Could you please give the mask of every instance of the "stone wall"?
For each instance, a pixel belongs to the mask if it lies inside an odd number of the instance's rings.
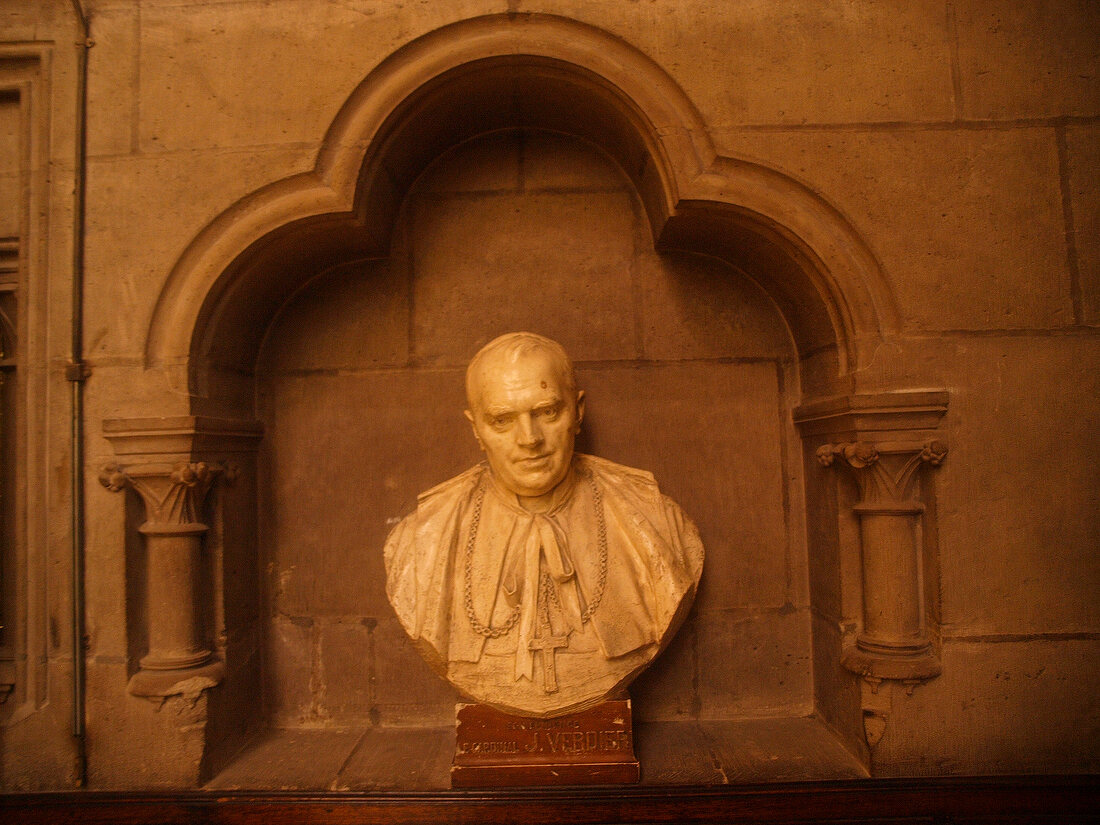
[[[698,520],[712,554],[698,608],[685,634],[639,686],[642,715],[655,719],[818,713],[877,775],[1096,771],[1100,762],[1099,440],[1100,202],[1100,18],[1093,3],[1004,0],[764,3],[461,0],[450,3],[132,0],[88,0],[87,164],[76,169],[80,34],[71,3],[11,1],[0,12],[0,122],[3,142],[0,283],[19,346],[6,377],[5,419],[26,437],[5,442],[2,665],[10,661],[12,694],[0,708],[0,785],[7,789],[70,787],[80,772],[71,733],[69,334],[75,180],[87,181],[84,295],[88,778],[95,787],[193,786],[264,725],[409,724],[437,718],[450,698],[405,650],[380,599],[380,560],[366,555],[413,494],[476,458],[461,419],[460,365],[484,339],[523,325],[559,337],[577,356],[593,409],[587,449],[651,469]],[[930,428],[950,449],[941,467],[920,472],[919,588],[940,675],[917,679],[863,680],[841,661],[861,627],[860,539],[854,478],[813,460],[821,437],[794,428],[798,404],[928,389],[946,392],[947,412]],[[520,33],[529,14],[559,16],[577,66],[612,65],[576,98],[546,99],[530,125],[523,106],[468,81],[477,133],[498,131],[457,147],[421,140],[427,172],[353,128],[356,101],[467,48],[479,15],[535,51],[567,48]],[[197,640],[227,666],[218,688],[199,683],[151,702],[131,692],[161,608],[146,601],[145,501],[100,487],[103,466],[148,464],[208,460],[233,469],[198,506],[208,528],[196,557]],[[631,88],[637,66],[664,80],[621,119],[637,127],[639,150],[620,121],[597,113],[601,87]],[[875,274],[866,301],[828,298],[820,330],[799,314],[833,286],[842,259]],[[357,166],[341,190],[339,157],[371,164],[374,152],[389,157],[390,196],[355,199]],[[220,274],[263,259],[265,243],[285,260],[285,289],[269,294]],[[438,464],[392,434],[428,429],[449,451]],[[375,209],[395,216],[388,259],[368,235]],[[287,229],[268,207],[294,200],[322,204]],[[355,216],[346,235],[324,247],[325,215]],[[253,468],[253,432],[224,423],[255,417],[267,427]],[[174,351],[160,319],[193,314]],[[751,195],[755,225],[771,247],[738,232]],[[788,263],[826,274],[799,293]],[[187,291],[209,261],[221,261],[200,298]],[[694,113],[654,124],[660,100],[675,114],[681,94]],[[693,224],[675,222],[701,203],[724,203]],[[530,297],[537,289],[556,303],[550,319]],[[351,431],[359,440],[353,453],[334,435]],[[299,237],[319,243],[292,260]],[[673,429],[692,433],[677,449]]]

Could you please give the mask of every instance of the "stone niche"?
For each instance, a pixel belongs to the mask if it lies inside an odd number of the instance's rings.
[[[456,695],[414,651],[386,601],[381,547],[392,524],[415,506],[415,495],[481,460],[462,412],[464,365],[484,342],[507,330],[533,330],[561,341],[576,360],[589,409],[578,449],[652,471],[674,500],[687,502],[707,548],[706,574],[691,617],[663,656],[632,688],[636,721],[653,732],[638,739],[657,755],[686,738],[672,723],[808,717],[813,713],[811,618],[808,600],[801,454],[790,411],[797,398],[797,355],[789,329],[776,304],[750,276],[723,260],[686,251],[656,252],[643,205],[631,181],[604,150],[580,138],[545,129],[503,129],[469,139],[437,157],[411,186],[398,215],[389,257],[336,264],[320,273],[283,306],[267,333],[257,366],[258,413],[266,434],[259,453],[262,490],[260,533],[267,594],[265,695],[270,725],[280,730],[433,728],[443,739],[454,721]],[[650,758],[647,778],[670,777],[671,765],[656,766]]]
[[[623,42],[577,23],[534,15],[483,18],[447,27],[406,46],[371,73],[333,121],[313,172],[273,183],[212,222],[179,259],[158,302],[146,348],[147,365],[190,401],[172,417],[106,423],[120,460],[104,480],[114,488],[156,472],[165,491],[192,477],[178,462],[203,462],[209,477],[182,523],[191,538],[182,551],[213,565],[186,589],[157,579],[157,543],[169,527],[144,525],[148,583],[164,587],[130,622],[151,638],[168,632],[195,662],[171,671],[149,651],[130,681],[133,696],[187,694],[201,739],[194,777],[212,787],[445,789],[453,742],[454,694],[414,653],[385,600],[382,545],[389,528],[414,505],[416,494],[480,459],[462,412],[464,364],[483,343],[506,331],[526,329],[560,340],[575,359],[589,409],[578,449],[651,471],[699,525],[708,554],[700,593],[685,627],[632,689],[643,782],[697,783],[826,779],[867,775],[871,749],[888,717],[890,684],[914,687],[938,673],[934,498],[929,476],[946,449],[935,437],[946,394],[860,384],[872,352],[897,329],[892,300],[872,255],[837,213],[810,191],[770,169],[716,155],[696,111],[661,69]]]
[[[329,724],[452,724],[455,697],[412,650],[385,599],[381,548],[390,526],[415,506],[415,496],[481,459],[464,417],[464,364],[484,342],[508,330],[530,329],[560,340],[576,360],[589,411],[578,449],[653,471],[670,496],[689,505],[707,546],[707,570],[693,617],[658,664],[634,689],[637,718],[655,720],[808,714],[812,704],[800,457],[790,418],[796,358],[788,329],[773,302],[753,280],[725,262],[689,253],[656,254],[637,193],[615,163],[593,144],[554,132],[510,129],[474,138],[443,154],[420,176],[404,201],[389,259],[343,263],[322,273],[284,306],[266,338],[258,370],[259,413],[267,433],[260,451],[266,496],[261,533],[269,579],[268,698],[273,723],[282,726]]]

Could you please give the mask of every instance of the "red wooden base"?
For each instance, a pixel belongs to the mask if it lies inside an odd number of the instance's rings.
[[[638,783],[640,774],[639,764],[634,754],[630,700],[605,702],[588,710],[549,719],[538,719],[510,715],[480,704],[458,705],[456,709],[457,729],[456,750],[451,773],[452,787],[491,787]]]

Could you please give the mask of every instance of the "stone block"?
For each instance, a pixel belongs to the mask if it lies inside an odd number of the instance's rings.
[[[93,19],[91,35],[96,45],[88,51],[88,99],[94,110],[88,120],[87,149],[89,156],[121,155],[133,152],[137,126],[138,81],[141,58],[138,48],[140,36],[139,12],[135,4],[101,9],[97,3]]]
[[[698,669],[702,719],[730,719],[746,716],[808,715],[812,710],[810,620],[808,610],[732,611],[706,613],[696,619]]]
[[[722,152],[759,161],[801,180],[842,211],[878,256],[907,328],[927,330],[1049,328],[1073,324],[1055,130],[1038,127],[1003,130],[972,130],[812,132],[723,132],[715,137]]]
[[[259,789],[293,791],[330,790],[342,766],[349,758],[365,734],[360,730],[275,730],[270,731],[244,749],[230,765],[203,787],[208,790],[240,790]]]
[[[779,718],[775,719],[714,722],[702,725],[716,762],[721,768],[724,780],[728,785],[756,782],[797,782],[867,778],[867,771],[836,738],[829,728],[813,718]]]
[[[480,347],[499,334],[523,329],[557,339],[577,360],[621,358],[634,356],[633,304],[629,299],[634,220],[630,196],[623,193],[489,195],[475,201],[467,198],[417,198],[412,225],[413,289],[415,357],[426,364],[464,365]]]
[[[954,4],[955,9],[962,117],[982,120],[1077,116],[1095,116],[1100,110],[1100,89],[1095,70],[1100,61],[1100,8],[1090,0],[1069,0],[1052,5],[1041,0],[969,0]]]
[[[173,264],[198,232],[233,202],[266,184],[312,166],[312,155],[301,147],[270,151],[255,149],[244,152],[217,152],[156,157],[92,159],[88,165],[85,346],[88,357],[135,356],[142,352],[156,298]]]
[[[632,184],[615,162],[599,148],[584,141],[567,138],[549,132],[531,131],[521,134],[522,185],[527,192],[577,190],[616,192],[632,192]]]
[[[944,622],[955,631],[975,634],[1092,631],[1100,625],[1100,560],[1097,555],[1100,478],[1100,401],[1100,342],[1094,337],[963,338],[942,343],[938,349],[944,384],[961,389],[953,394],[945,421],[951,453],[935,474]]]
[[[173,695],[162,702],[133,697],[127,693],[127,672],[124,664],[94,663],[87,671],[86,720],[89,786],[102,790],[116,789],[191,788],[198,784],[205,741],[205,727],[209,695],[206,691],[194,696]]]
[[[374,655],[372,633],[375,620],[350,618],[319,622],[319,651],[321,666],[320,678],[324,686],[324,708],[327,715],[345,725],[352,719],[369,720],[373,705],[374,677]]]
[[[644,6],[588,3],[584,0],[562,0],[554,11],[604,28],[634,44],[660,64],[680,84],[710,124],[725,126],[731,124],[784,124],[945,120],[951,117],[950,55],[943,8],[930,4],[899,4],[887,2],[793,4],[757,3],[715,4],[709,0],[661,0]]]
[[[9,0],[0,11],[0,22],[3,28],[5,40],[11,42],[41,40],[44,33],[62,31],[68,36],[70,23],[68,16],[68,9],[64,4],[57,2],[42,2],[42,0]]]
[[[454,724],[454,705],[460,698],[447,682],[433,672],[414,648],[406,633],[395,618],[386,617],[380,620],[374,630],[375,656],[376,699],[380,724],[391,727],[428,726],[445,726]]]
[[[23,175],[28,172],[23,162],[25,149],[28,137],[21,110],[21,101],[17,94],[0,99],[0,237],[13,237],[19,235],[23,228],[22,208],[25,204]]]
[[[633,729],[636,753],[641,765],[642,781],[647,784],[670,785],[674,784],[711,785],[722,784],[723,779],[720,766],[715,763],[707,736],[700,723],[668,721],[636,722]]]
[[[836,485],[842,481],[836,473],[824,473],[811,448],[803,454],[803,462],[807,501],[814,504],[806,513],[807,533],[807,570],[810,598],[816,612],[836,620],[844,615],[844,587],[843,567],[845,556],[838,533],[838,522],[842,517],[850,524],[855,521],[855,516],[844,512],[838,507]]]
[[[919,5],[899,10],[895,4],[821,5],[809,9],[759,4],[718,9],[704,0],[666,0],[640,8],[564,0],[543,11],[574,17],[633,42],[669,71],[712,124],[943,121],[951,118],[952,91],[946,17],[942,9]],[[449,22],[502,10],[487,0],[467,0],[429,7],[364,3],[310,8],[284,0],[273,7],[252,3],[185,6],[151,4],[142,14],[142,144],[145,149],[251,145],[319,139],[345,99],[372,67],[402,44]],[[280,56],[277,79],[256,73],[276,51]],[[325,48],[317,48],[318,33],[325,33]],[[175,114],[187,110],[189,128]]]
[[[790,542],[785,523],[784,486],[778,382],[773,362],[590,367],[579,370],[578,381],[586,390],[587,412],[577,449],[653,473],[663,492],[677,502],[699,527],[707,555],[696,610],[703,611],[738,606],[780,606],[789,599]]]
[[[454,753],[455,732],[453,725],[445,727],[405,729],[375,728],[368,730],[352,755],[342,769],[334,785],[334,790],[441,790],[450,788],[450,766]]]
[[[811,619],[812,634],[813,704],[815,715],[824,721],[847,744],[848,750],[866,760],[867,752],[861,697],[860,679],[841,665],[843,637],[837,622],[827,620],[814,610]]]
[[[166,400],[169,384],[163,371],[135,369],[134,359],[120,359],[121,363],[117,361],[105,363],[98,360],[90,362],[96,379],[85,383],[85,428],[88,445],[88,463],[98,471],[104,463],[118,461],[112,445],[103,437],[103,420],[131,417],[159,417],[189,414],[186,399],[173,399],[175,403]]]
[[[220,482],[214,491],[213,513],[210,521],[212,529],[205,540],[206,553],[214,556],[215,578],[220,579],[214,589],[216,598],[222,601],[217,612],[227,633],[253,627],[262,615],[262,573],[259,559],[256,511],[258,481],[254,456],[232,456],[231,464],[237,468],[237,478]]]
[[[19,720],[9,720],[3,731],[3,750],[0,754],[0,765],[3,769],[3,792],[71,791],[76,785],[75,769],[77,764],[76,742],[71,733],[72,705],[72,669],[70,663],[55,659],[51,664],[48,700],[33,713]],[[116,664],[104,668],[108,679],[117,678],[120,672],[125,684],[125,670]],[[98,675],[89,667],[87,683],[90,687]]]
[[[632,702],[634,718],[640,722],[674,721],[695,718],[699,710],[699,701],[697,693],[697,672],[695,660],[696,634],[693,618],[688,618],[666,648],[637,679],[628,689]]]
[[[647,358],[657,360],[678,360],[696,358],[791,358],[794,354],[794,345],[785,321],[763,289],[737,270],[716,260],[681,252],[671,252],[658,255],[646,251],[636,261],[643,333],[643,351]]]
[[[415,5],[357,2],[334,4],[303,4],[294,0],[277,0],[273,3],[245,2],[181,5],[174,2],[143,4],[141,24],[141,149],[148,152],[197,148],[257,146],[303,142],[316,146],[348,96],[374,66],[406,42],[448,22],[500,10],[486,0],[459,0],[445,4]]]
[[[907,696],[903,690],[895,689],[884,738],[873,753],[876,775],[1011,774],[1036,773],[1095,773],[1100,767],[1100,690],[1100,644],[1095,640],[1047,640],[1039,639],[994,643],[946,641],[943,650],[943,674]]]
[[[218,687],[209,693],[208,716],[200,780],[204,782],[216,775],[238,758],[242,749],[254,741],[268,724],[266,703],[257,699],[263,695],[263,653],[260,639],[261,630],[258,624],[231,635],[222,652],[226,665],[225,677]]]
[[[126,511],[127,495],[113,495],[101,487],[97,478],[100,467],[93,463],[87,468],[85,484],[89,492],[86,510],[85,531],[88,563],[85,571],[86,631],[89,638],[88,651],[91,656],[125,657],[127,653],[127,606]]]
[[[416,505],[415,496],[476,463],[481,458],[463,415],[463,374],[456,370],[303,375],[283,377],[269,385],[264,401],[267,435],[262,448],[271,483],[272,591],[278,611],[293,615],[379,615],[371,611],[389,610],[384,591],[383,545],[391,528]]]
[[[868,772],[843,746],[828,727],[816,718],[774,718],[692,723],[663,722],[635,725],[635,738],[645,784],[735,785],[770,782],[798,782],[865,778]]]
[[[274,616],[268,626],[267,653],[265,664],[265,691],[271,723],[276,726],[298,726],[318,723],[314,698],[314,637],[313,620],[308,618],[294,619],[284,616]]]
[[[1067,126],[1066,133],[1066,151],[1067,181],[1070,197],[1069,203],[1073,218],[1073,242],[1078,272],[1082,323],[1094,325],[1100,324],[1100,199],[1097,195],[1100,190],[1100,128],[1095,125]]]
[[[395,263],[370,261],[347,264],[324,273],[287,302],[273,323],[260,358],[261,370],[279,372],[321,370],[359,370],[373,367],[403,365],[408,360],[409,320],[407,274]]]
[[[423,193],[462,193],[517,192],[522,189],[521,154],[527,139],[518,132],[494,132],[465,142],[440,155],[417,182],[416,191]]]

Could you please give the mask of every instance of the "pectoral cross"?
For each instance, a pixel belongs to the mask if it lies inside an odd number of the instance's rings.
[[[528,646],[531,651],[541,650],[544,676],[544,688],[546,693],[552,693],[558,690],[555,661],[555,653],[557,649],[568,647],[568,635],[560,636],[551,635],[530,640]]]

